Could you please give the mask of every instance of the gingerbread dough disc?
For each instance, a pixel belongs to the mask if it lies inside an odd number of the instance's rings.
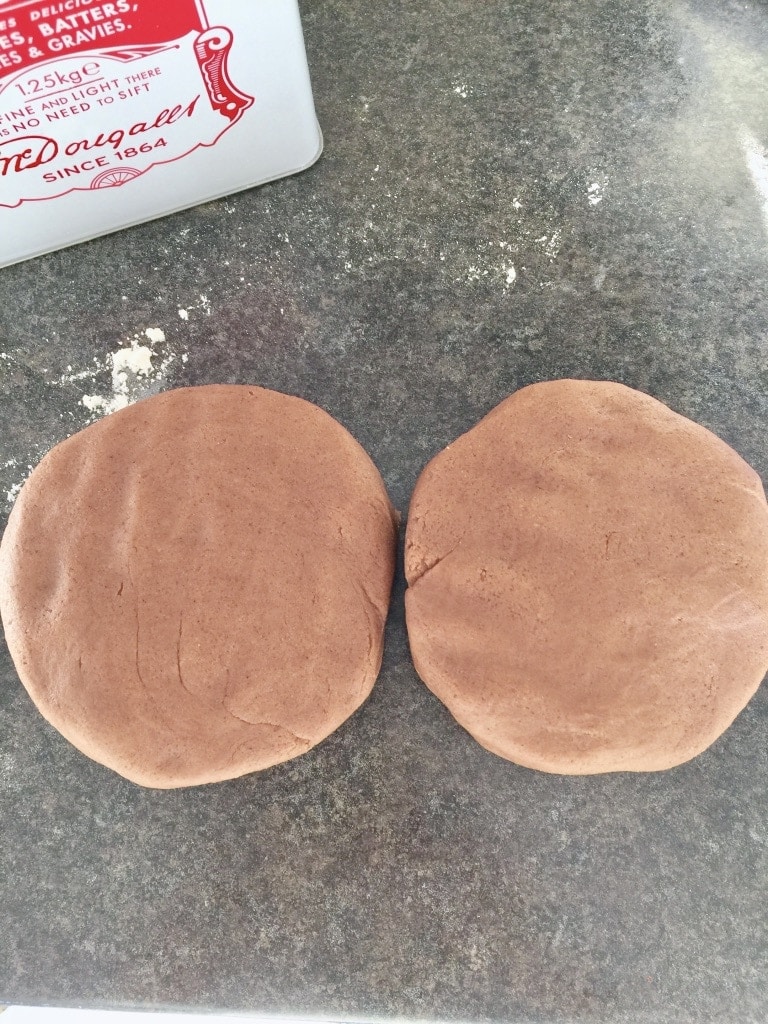
[[[146,400],[97,422],[57,446],[41,462],[20,491],[0,548],[0,606],[8,644],[21,679],[43,715],[80,750],[137,783],[157,787],[177,787],[238,777],[299,755],[329,735],[366,700],[378,673],[394,565],[396,520],[379,473],[360,445],[329,415],[305,401],[255,387],[209,386],[175,390]]]
[[[733,450],[711,433],[649,397],[618,384],[563,380],[530,386],[513,395],[429,463],[419,479],[411,503],[406,536],[407,622],[412,653],[419,676],[484,747],[517,763],[543,771],[574,774],[665,769],[688,760],[708,747],[731,723],[757,689],[768,667],[768,505],[758,476]]]

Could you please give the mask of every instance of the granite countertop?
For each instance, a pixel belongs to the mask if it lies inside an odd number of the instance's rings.
[[[0,272],[0,493],[6,511],[28,469],[44,451],[106,410],[122,392],[132,399],[164,388],[211,382],[250,382],[307,397],[340,419],[370,452],[403,513],[423,463],[509,393],[530,382],[566,376],[619,380],[649,393],[720,434],[768,480],[768,157],[768,14],[764,5],[723,0],[418,0],[413,4],[331,0],[301,10],[326,154],[309,172]],[[299,759],[257,775],[210,787],[168,792],[141,790],[78,754],[34,711],[4,649],[0,659],[0,1002],[242,1010],[335,1018],[414,1018],[525,1022],[763,1022],[768,998],[765,896],[768,879],[768,694],[764,686],[720,742],[693,762],[666,773],[568,778],[535,773],[492,756],[475,743],[417,679],[407,652],[401,573],[395,588],[383,669],[370,701],[331,738]],[[151,348],[151,373],[117,377],[115,355],[134,344]]]

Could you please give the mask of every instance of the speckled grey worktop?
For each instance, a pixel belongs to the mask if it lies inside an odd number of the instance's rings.
[[[510,392],[532,381],[567,376],[617,379],[646,391],[721,434],[768,480],[768,12],[763,4],[708,0],[418,0],[414,3],[325,0],[302,8],[325,156],[299,176],[0,272],[0,495],[4,504],[41,453],[115,402],[176,385],[249,381],[304,396],[336,416],[368,448],[403,513],[422,464]],[[407,655],[400,576],[395,589],[383,670],[370,701],[330,739],[298,760],[227,784],[174,792],[143,791],[79,755],[34,711],[5,652],[0,661],[0,1002],[226,1009],[338,1018],[414,1018],[525,1022],[763,1022],[768,1012],[768,694],[764,687],[718,744],[690,764],[662,774],[566,778],[526,771],[484,752],[418,681]],[[113,379],[114,354],[134,345],[152,348],[150,375]]]

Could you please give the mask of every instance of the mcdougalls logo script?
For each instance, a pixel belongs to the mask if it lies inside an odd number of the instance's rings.
[[[30,135],[0,143],[0,177],[36,170],[55,161],[60,154],[75,161],[56,170],[43,173],[43,180],[53,183],[60,179],[65,180],[91,170],[111,166],[113,160],[121,161],[138,153],[149,153],[152,149],[165,148],[168,144],[164,136],[155,137],[152,133],[160,132],[170,128],[183,118],[192,118],[199,100],[199,94],[190,103],[163,110],[151,121],[138,121],[127,129],[118,128],[108,132],[101,132],[92,138],[75,139],[63,145],[50,136]],[[144,139],[131,145],[131,140]]]

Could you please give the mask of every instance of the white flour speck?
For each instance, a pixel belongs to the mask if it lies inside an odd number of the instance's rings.
[[[480,280],[484,276],[488,276],[488,270],[482,269],[476,265],[472,265],[467,269],[466,279],[471,282]]]
[[[9,508],[13,505],[28,476],[32,471],[34,467],[32,463],[26,461],[22,462],[17,459],[12,457],[3,464],[2,471],[14,470],[14,477],[20,469],[22,475],[14,481],[6,491],[6,500]],[[43,453],[41,449],[36,449],[32,457],[39,459]]]
[[[511,287],[515,283],[517,276],[516,268],[512,265],[508,266],[510,267],[502,268],[506,278],[506,283],[507,287]]]
[[[86,394],[81,397],[80,404],[92,414],[94,418],[120,410],[142,398],[151,390],[156,390],[166,382],[169,369],[177,358],[175,352],[158,353],[154,346],[166,344],[166,334],[158,328],[149,328],[143,332],[150,344],[143,344],[138,334],[132,338],[129,345],[109,354],[104,364],[97,362],[93,369],[75,374],[68,374],[57,383],[62,384],[88,377],[94,381],[106,368],[111,370],[111,391],[106,394]],[[185,362],[186,352],[180,358]]]
[[[119,374],[124,375],[132,373],[138,376],[148,376],[152,371],[152,358],[154,354],[150,346],[136,344],[117,351],[111,355],[113,374]]]
[[[26,475],[23,479],[11,485],[6,494],[7,504],[12,505],[15,501],[26,480]],[[30,472],[32,467],[28,467]]]
[[[6,499],[9,505],[12,505],[25,480],[14,482],[6,492]],[[15,470],[19,468],[19,462],[16,458],[12,457],[3,464],[2,469],[5,470]]]
[[[453,83],[453,92],[462,98],[466,99],[472,91],[471,87],[463,81]]]
[[[178,309],[178,316],[184,321],[189,321],[189,312],[185,309]]]
[[[82,405],[91,412],[97,415],[103,415],[112,410],[108,408],[108,401],[105,397],[93,395],[93,396],[85,395],[81,400]]]
[[[68,365],[67,372],[55,380],[49,382],[55,386],[65,386],[80,380],[93,379],[97,371],[92,368],[82,371],[72,372],[72,367]]]
[[[601,203],[604,198],[604,190],[608,182],[608,178],[603,175],[594,175],[594,180],[587,186],[587,199],[590,206],[594,207]]]
[[[12,485],[6,493],[6,499],[8,504],[11,505],[15,502],[15,500],[23,485],[24,481],[23,480]]]
[[[512,205],[515,210],[519,210],[522,209],[522,204],[519,199],[519,197],[515,197],[513,200]]]
[[[148,377],[153,371],[152,361],[153,353],[149,346],[134,344],[128,348],[121,349],[109,355],[112,373],[112,395],[84,395],[81,400],[83,406],[93,413],[104,414],[115,412],[141,397],[139,379]]]
[[[553,262],[559,253],[562,234],[562,230],[558,228],[553,231],[551,235],[543,235],[535,239],[535,240],[544,250],[550,261]]]

